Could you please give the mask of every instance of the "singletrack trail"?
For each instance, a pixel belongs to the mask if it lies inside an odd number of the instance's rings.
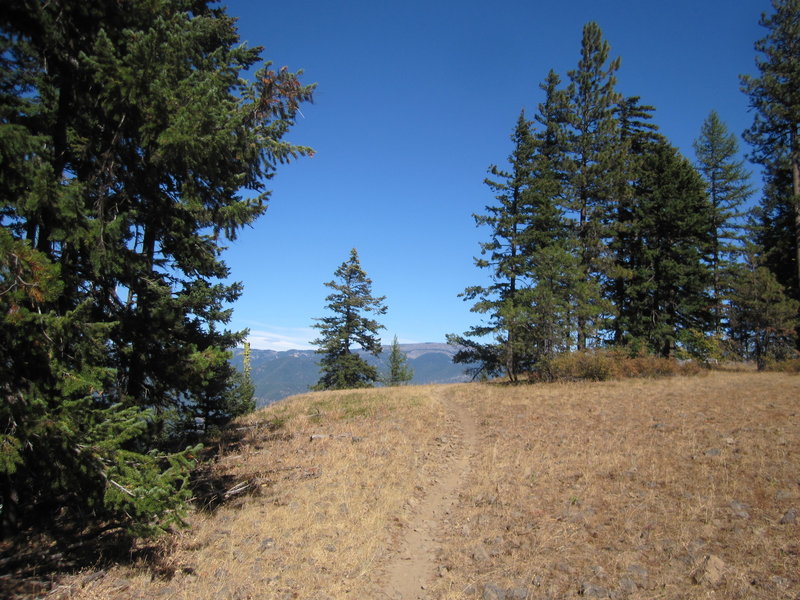
[[[458,433],[454,446],[455,452],[442,466],[442,475],[428,492],[410,517],[406,535],[400,542],[399,553],[387,566],[385,572],[387,578],[385,597],[392,600],[414,600],[428,598],[426,590],[436,574],[436,559],[443,519],[445,515],[458,499],[458,493],[471,469],[471,459],[476,449],[478,436],[476,425],[466,406],[445,397],[443,393],[440,398],[446,412],[446,418],[456,424]]]

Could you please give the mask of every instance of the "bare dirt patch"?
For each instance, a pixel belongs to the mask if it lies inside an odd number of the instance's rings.
[[[384,595],[393,600],[405,600],[425,598],[437,573],[438,558],[443,551],[442,544],[444,519],[458,500],[459,492],[470,469],[470,460],[476,450],[477,430],[472,416],[465,407],[450,399],[445,404],[448,420],[457,422],[456,438],[436,437],[437,443],[450,448],[447,459],[440,465],[442,473],[410,517],[407,527],[408,532],[402,541],[398,553],[386,569],[387,579]]]

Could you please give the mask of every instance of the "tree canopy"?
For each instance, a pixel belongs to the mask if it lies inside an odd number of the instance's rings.
[[[301,85],[296,74],[264,64],[249,82],[243,76],[260,62],[260,50],[240,43],[233,18],[204,0],[152,0],[64,2],[7,1],[0,16],[0,156],[4,157],[0,180],[0,305],[1,331],[0,486],[3,524],[6,530],[35,515],[62,513],[108,518],[147,534],[178,520],[189,491],[186,485],[193,450],[174,451],[187,428],[219,426],[248,405],[233,375],[229,351],[245,334],[224,328],[232,312],[225,306],[240,296],[241,284],[224,282],[230,273],[222,258],[223,244],[264,213],[270,192],[264,186],[280,164],[312,151],[283,140],[301,103],[311,99],[312,86]]]
[[[361,267],[357,250],[353,248],[347,261],[341,264],[334,273],[335,279],[324,284],[334,291],[325,298],[330,315],[318,319],[312,326],[320,330],[320,337],[313,341],[322,357],[320,364],[322,374],[314,389],[321,390],[368,387],[378,380],[379,376],[376,368],[368,363],[353,350],[355,346],[377,357],[381,353],[381,344],[377,332],[384,327],[371,317],[385,314],[388,308],[384,305],[385,297],[373,297],[372,292],[372,282]]]

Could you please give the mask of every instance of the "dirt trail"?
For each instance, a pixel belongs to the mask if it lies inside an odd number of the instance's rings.
[[[436,552],[439,547],[439,534],[445,514],[458,498],[458,492],[470,470],[470,459],[477,445],[477,431],[475,423],[467,408],[447,398],[441,398],[448,418],[456,423],[459,433],[454,445],[455,449],[453,457],[443,465],[443,475],[427,493],[409,520],[408,532],[401,542],[399,553],[386,568],[386,597],[392,600],[414,600],[427,598],[426,589],[437,573]]]

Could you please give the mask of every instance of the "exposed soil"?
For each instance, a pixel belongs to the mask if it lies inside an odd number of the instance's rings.
[[[393,600],[406,600],[427,598],[426,592],[437,573],[437,557],[440,553],[442,542],[441,531],[444,524],[443,518],[457,502],[459,492],[471,468],[471,464],[478,438],[474,419],[465,406],[450,399],[443,399],[448,421],[457,422],[458,438],[453,440],[439,438],[440,443],[453,445],[450,459],[442,464],[442,476],[428,492],[409,518],[406,537],[400,540],[399,551],[386,568],[387,582],[385,595]]]

